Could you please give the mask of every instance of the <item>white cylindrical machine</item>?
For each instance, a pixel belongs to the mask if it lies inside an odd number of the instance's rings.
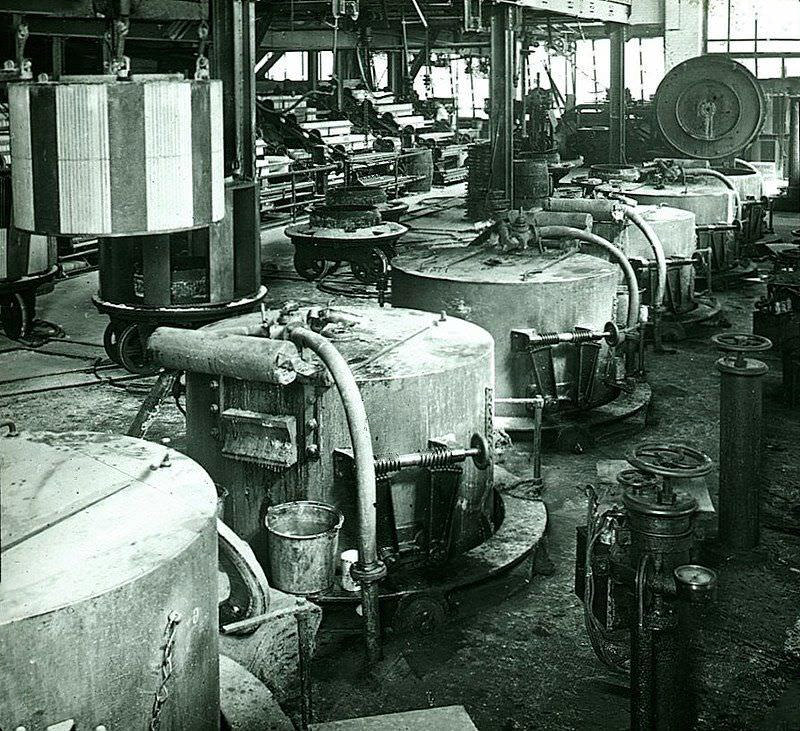
[[[605,193],[620,193],[641,205],[656,206],[666,206],[692,212],[695,216],[697,226],[721,224],[733,224],[737,215],[735,194],[721,182],[706,179],[701,182],[689,181],[685,186],[682,182],[667,183],[660,185],[616,181],[599,187],[599,191]]]
[[[112,76],[67,76],[58,81],[16,83],[8,85],[15,226],[26,231],[57,235],[129,236],[201,227],[222,219],[225,210],[223,168],[222,110],[222,83],[217,80],[187,80],[178,75],[138,75],[122,81]]]
[[[86,432],[35,432],[0,438],[0,465],[3,490],[2,579],[0,586],[0,645],[6,672],[0,674],[0,729],[44,729],[70,720],[77,729],[109,728],[142,731],[152,728],[215,731],[219,728],[216,493],[210,477],[192,460],[163,446],[123,436]]]
[[[266,565],[265,513],[268,506],[294,500],[312,500],[334,505],[345,515],[339,545],[340,551],[355,547],[358,523],[356,486],[346,456],[352,445],[341,400],[315,358],[308,365],[318,373],[288,385],[275,385],[259,381],[187,371],[187,423],[188,453],[202,464],[225,494],[223,520],[252,545],[258,557]],[[475,433],[491,444],[492,430],[493,342],[486,330],[461,320],[412,310],[357,306],[329,311],[335,321],[321,330],[346,359],[357,381],[366,411],[376,458],[426,450],[440,443],[468,447]],[[451,473],[446,484],[425,467],[411,467],[378,479],[378,545],[384,555],[414,563],[446,560],[489,539],[502,520],[493,490],[491,469],[480,469],[469,459]],[[232,328],[258,333],[262,316],[254,313],[216,323],[199,330],[210,338]]]
[[[555,345],[547,351],[552,360],[538,365],[522,341],[516,346],[511,332],[529,329],[541,333],[570,331],[577,327],[600,331],[614,318],[619,266],[601,258],[573,251],[547,250],[542,255],[535,249],[503,253],[494,248],[476,247],[467,248],[418,249],[405,252],[392,263],[392,305],[402,307],[414,307],[435,312],[445,311],[469,320],[487,329],[495,340],[496,391],[498,397],[530,397],[538,390],[552,404],[558,402],[566,408],[598,404],[613,399],[614,390],[606,385],[607,380],[616,381],[615,362],[607,345],[588,343],[582,360],[578,353],[581,349],[569,344]]]

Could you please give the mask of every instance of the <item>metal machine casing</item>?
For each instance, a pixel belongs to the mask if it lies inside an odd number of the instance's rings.
[[[549,251],[542,255],[533,250],[505,253],[492,249],[475,247],[467,252],[462,247],[405,252],[394,261],[392,271],[392,302],[394,306],[415,307],[435,312],[446,311],[476,323],[490,332],[495,341],[495,377],[498,397],[530,397],[526,390],[533,381],[530,355],[513,348],[511,331],[529,328],[541,333],[571,330],[577,326],[598,330],[614,319],[619,267],[598,257],[575,252]],[[566,396],[574,388],[577,378],[572,360],[576,350],[571,345],[558,345],[552,349],[558,397]],[[591,401],[598,403],[613,397],[598,378]],[[609,347],[602,343],[598,369],[601,373],[611,357]]]
[[[224,493],[224,520],[253,546],[262,563],[265,556],[264,516],[269,505],[292,500],[312,499],[335,505],[345,516],[339,548],[354,547],[357,533],[356,495],[346,456],[351,443],[339,394],[325,379],[323,368],[315,376],[300,378],[287,387],[188,372],[187,376],[187,430],[189,454],[206,468]],[[348,361],[359,385],[368,418],[376,457],[427,449],[432,441],[467,446],[476,431],[491,443],[493,344],[490,335],[473,324],[416,311],[354,306],[341,311],[356,324],[329,327],[324,331]],[[423,469],[408,469],[379,480],[378,515],[379,548],[398,551],[411,549],[425,529],[434,474]],[[453,555],[470,549],[491,536],[500,520],[496,513],[491,470],[479,470],[470,460],[453,473],[460,481],[453,497],[448,554]],[[211,333],[237,326],[258,327],[261,315],[246,315],[203,328]]]
[[[172,450],[165,462],[166,447],[132,438],[87,432],[38,432],[0,439],[3,493],[3,573],[0,588],[0,645],[6,671],[0,679],[0,728],[43,728],[71,719],[77,728],[149,729],[156,695],[162,685],[166,642],[171,638],[168,695],[160,709],[161,728],[213,731],[219,725],[216,494],[209,476],[193,461]]]

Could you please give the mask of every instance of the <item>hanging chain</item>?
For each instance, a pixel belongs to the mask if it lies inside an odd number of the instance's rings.
[[[198,38],[199,36],[198,51],[194,76],[195,80],[208,80],[210,77],[210,64],[206,52],[208,41],[209,29],[206,21],[202,21],[198,28]]]
[[[110,55],[110,59],[108,65],[108,73],[119,78],[128,78],[130,71],[130,58],[124,55],[125,41],[129,31],[129,20],[127,16],[119,16],[109,20],[109,27],[105,34],[105,39],[109,49]]]
[[[160,669],[160,682],[154,697],[149,727],[149,731],[158,731],[161,722],[160,718],[164,704],[169,696],[168,682],[173,672],[173,654],[178,625],[181,620],[181,613],[172,610],[168,616],[168,620],[165,631],[165,641]]]

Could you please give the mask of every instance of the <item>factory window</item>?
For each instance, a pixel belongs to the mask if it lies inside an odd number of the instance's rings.
[[[727,54],[744,64],[761,79],[780,78],[797,75],[800,50],[800,6],[797,0],[770,0],[769,4],[757,0],[708,0],[708,29],[707,52],[713,54]]]

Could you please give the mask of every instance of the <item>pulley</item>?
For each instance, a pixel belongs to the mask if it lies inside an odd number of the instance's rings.
[[[766,106],[765,98],[756,78],[745,66],[729,58],[714,56],[701,56],[686,60],[672,69],[662,80],[655,94],[655,109],[658,126],[666,141],[682,154],[694,158],[716,159],[737,154],[753,141],[762,127]]]

